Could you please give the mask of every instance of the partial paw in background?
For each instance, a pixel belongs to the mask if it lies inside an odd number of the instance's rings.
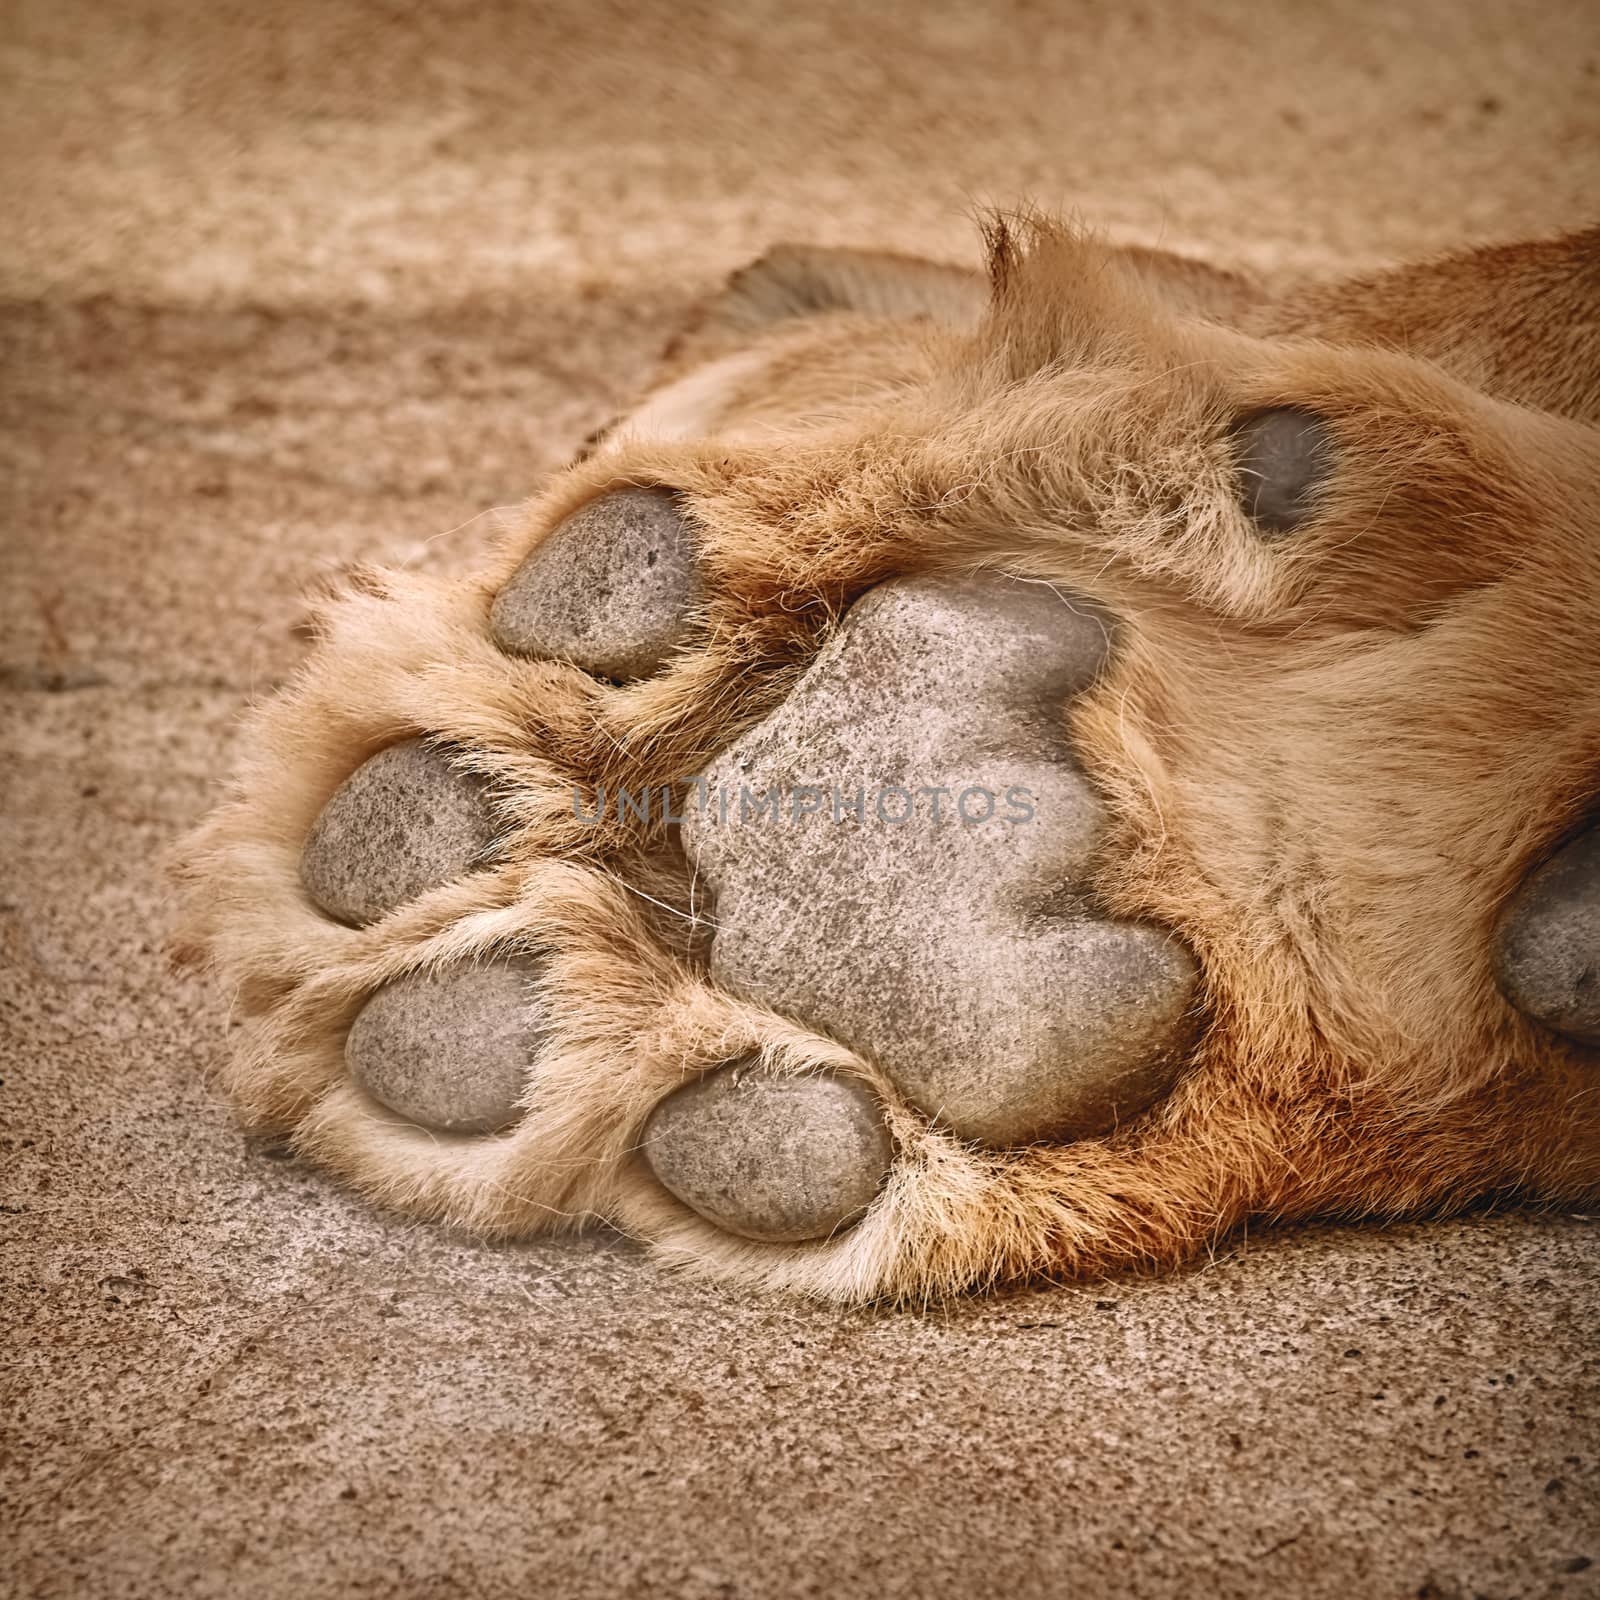
[[[238,991],[249,1037],[229,1076],[242,1108],[386,1203],[504,1233],[611,1217],[675,1257],[742,1279],[845,1298],[923,1294],[1035,1273],[1177,1261],[1248,1215],[1416,1210],[1508,1186],[1555,1196],[1595,1186],[1592,833],[1528,878],[1585,794],[1600,691],[1555,647],[1529,676],[1568,684],[1573,725],[1548,731],[1533,780],[1501,816],[1474,817],[1468,797],[1517,747],[1517,684],[1490,695],[1504,750],[1462,727],[1461,685],[1502,635],[1498,615],[1552,602],[1507,555],[1527,497],[1490,470],[1527,458],[1565,493],[1598,475],[1588,427],[1521,437],[1489,400],[1399,354],[1299,346],[1262,331],[1269,300],[1220,273],[1107,251],[1046,228],[1026,251],[997,234],[990,310],[967,274],[882,258],[789,252],[746,275],[700,326],[671,381],[542,496],[492,569],[456,580],[396,575],[336,599],[301,679],[265,709],[236,794],[187,851],[196,937]],[[1553,517],[1548,558],[1577,602],[1600,578]],[[1467,498],[1475,543],[1440,555],[1426,518]],[[1395,495],[1396,460],[1410,449],[1412,481]],[[1386,589],[1363,560],[1404,575]]]
[[[1600,827],[1592,826],[1559,849],[1530,875],[1506,908],[1497,931],[1496,962],[1503,993],[1521,1012],[1577,1043],[1600,1049]]]

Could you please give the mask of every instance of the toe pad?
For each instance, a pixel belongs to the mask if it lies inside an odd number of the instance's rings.
[[[496,646],[512,655],[567,660],[595,675],[626,683],[657,672],[685,635],[688,613],[699,589],[692,531],[674,496],[660,489],[625,489],[601,497],[567,518],[522,564],[494,601],[489,627]]]
[[[545,1008],[539,992],[540,967],[534,961],[518,958],[409,974],[379,989],[358,1015],[348,1034],[345,1055],[351,1074],[374,1099],[408,1119],[443,1133],[482,1134],[498,1131],[519,1118],[519,1104],[545,1035]]]
[[[780,1077],[765,1073],[751,1060],[726,1066],[672,1094],[656,1108],[645,1127],[644,1150],[651,1169],[666,1188],[695,1211],[732,1233],[767,1242],[794,1242],[824,1237],[859,1219],[879,1189],[892,1160],[892,1146],[870,1092],[856,1082],[831,1075]]]
[[[1600,1048],[1600,826],[1577,837],[1530,875],[1508,906],[1497,931],[1496,964],[1500,985],[1510,1002],[1527,1015],[1579,1043]]]
[[[318,907],[339,920],[359,926],[375,921],[401,904],[466,872],[486,850],[494,832],[484,781],[452,766],[443,754],[417,737],[385,748],[362,765],[334,794],[317,817],[303,849],[300,864],[301,882]]]

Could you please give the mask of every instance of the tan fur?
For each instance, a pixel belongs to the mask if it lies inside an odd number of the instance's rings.
[[[533,502],[490,570],[456,580],[367,573],[325,608],[322,639],[294,686],[262,708],[235,795],[186,849],[191,946],[235,988],[245,1039],[228,1084],[250,1121],[291,1131],[301,1147],[381,1202],[501,1235],[609,1217],[672,1259],[743,1281],[839,1298],[922,1297],[1027,1276],[1178,1263],[1251,1218],[1411,1215],[1496,1196],[1567,1202],[1600,1194],[1600,1059],[1520,1018],[1498,995],[1489,968],[1491,926],[1506,897],[1600,794],[1600,686],[1591,637],[1600,602],[1597,231],[1330,285],[1275,287],[1150,252],[1117,252],[1059,227],[994,227],[989,286],[960,270],[847,253],[785,251],[738,279],[671,353],[660,391]],[[963,1146],[905,1105],[868,1061],[711,987],[703,976],[704,908],[658,830],[576,822],[571,788],[681,779],[777,702],[851,598],[895,573],[990,567],[1093,594],[1128,621],[1114,666],[1071,716],[1074,742],[1116,816],[1096,887],[1112,909],[1172,925],[1202,958],[1208,1026],[1187,1075],[1166,1102],[1105,1139],[998,1152]],[[779,1072],[827,1066],[862,1077],[882,1099],[898,1149],[893,1178],[859,1227],[818,1245],[755,1245],[723,1235],[661,1191],[633,1151],[649,1109],[684,1078],[754,1048]],[[706,531],[703,640],[652,681],[612,690],[562,665],[507,660],[487,642],[486,611],[501,582],[566,513],[606,488],[637,481],[678,487]],[[343,1074],[342,1031],[375,984],[418,966],[521,945],[550,956],[558,1038],[515,1131],[488,1139],[439,1139],[381,1112]],[[511,838],[492,870],[439,889],[363,931],[330,924],[298,888],[304,833],[334,786],[381,745],[415,730],[439,735],[500,784]],[[1226,436],[1234,417],[1280,403],[1312,407],[1335,429],[1341,470],[1313,526],[1277,545],[1261,540],[1238,507]]]

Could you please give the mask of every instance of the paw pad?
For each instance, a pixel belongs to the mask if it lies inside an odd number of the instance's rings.
[[[315,903],[333,918],[358,926],[373,922],[405,902],[464,873],[480,860],[493,838],[494,824],[483,779],[456,769],[441,752],[417,737],[385,748],[365,762],[328,800],[310,831],[300,859],[301,882]]]
[[[1298,407],[1279,407],[1260,412],[1241,423],[1236,435],[1237,461],[1244,507],[1262,532],[1276,538],[1293,531],[1316,511],[1316,497],[1331,470],[1334,458],[1332,435],[1326,424],[1312,413]]]
[[[346,1040],[345,1059],[353,1078],[378,1102],[407,1119],[439,1132],[480,1135],[499,1131],[519,1119],[519,1103],[545,1036],[545,1007],[539,991],[540,965],[524,957],[411,973],[380,988],[357,1015]]]
[[[710,967],[717,982],[870,1054],[909,1099],[961,1135],[995,1145],[1097,1133],[1144,1108],[1176,1079],[1198,969],[1186,947],[1161,929],[1106,918],[1081,894],[1102,824],[1101,803],[1066,746],[1065,702],[1092,682],[1109,649],[1109,627],[1096,608],[1040,585],[993,579],[964,583],[922,579],[886,582],[859,600],[784,705],[725,752],[708,774],[702,802],[685,820],[685,846],[717,901]]]
[[[892,1144],[872,1096],[860,1083],[829,1074],[785,1078],[767,1074],[752,1060],[730,1064],[674,1092],[655,1109],[645,1127],[644,1154],[662,1185],[700,1215],[741,1236],[768,1242],[797,1242],[824,1237],[857,1221],[875,1197],[892,1162]]]
[[[1530,1017],[1577,1042],[1600,1048],[1600,827],[1594,827],[1569,843],[1530,875],[1508,905],[1497,931],[1496,962],[1501,988],[1513,1005]]]
[[[606,494],[570,516],[526,558],[495,599],[489,627],[496,644],[510,655],[564,659],[599,677],[628,683],[655,674],[686,635],[689,613],[699,589],[693,533],[673,494],[657,489],[625,489]]]

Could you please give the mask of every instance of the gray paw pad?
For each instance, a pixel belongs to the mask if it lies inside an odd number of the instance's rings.
[[[1321,419],[1299,407],[1278,407],[1255,414],[1239,424],[1236,436],[1236,454],[1243,505],[1260,530],[1271,537],[1280,537],[1296,529],[1314,514],[1318,494],[1332,471],[1335,456],[1331,431]]]
[[[1600,1048],[1600,827],[1591,827],[1533,872],[1508,904],[1497,931],[1495,958],[1500,986],[1510,1002],[1527,1015],[1579,1043]]]
[[[350,1029],[344,1052],[351,1075],[375,1100],[404,1117],[436,1131],[464,1134],[492,1134],[519,1119],[518,1105],[546,1034],[546,1008],[539,989],[540,965],[523,957],[412,973],[383,986],[367,1002]]]
[[[1033,583],[915,579],[884,583],[859,600],[783,706],[719,757],[683,827],[690,858],[716,898],[711,968],[716,981],[871,1055],[909,1099],[962,1136],[998,1145],[1101,1132],[1147,1106],[1174,1083],[1191,1032],[1187,1015],[1198,977],[1192,954],[1163,929],[1108,919],[1079,896],[1101,828],[1101,804],[1066,746],[1065,701],[1092,681],[1109,648],[1105,619],[1092,606]]]
[[[627,683],[656,673],[686,634],[688,615],[699,591],[693,534],[673,495],[658,489],[625,489],[606,494],[570,516],[522,564],[496,598],[490,616],[490,634],[499,648],[513,655],[567,660],[595,675]]]
[[[386,748],[365,762],[332,796],[315,821],[301,855],[301,883],[318,906],[334,918],[359,926],[374,921],[399,905],[470,870],[492,841],[494,825],[483,780],[454,768],[442,753],[415,737]]]
[[[892,1162],[892,1145],[872,1096],[860,1083],[832,1075],[777,1078],[747,1060],[726,1066],[673,1093],[656,1108],[645,1127],[644,1154],[658,1181],[690,1208],[732,1233],[766,1242],[793,1242],[825,1237],[857,1220],[874,1198]]]

